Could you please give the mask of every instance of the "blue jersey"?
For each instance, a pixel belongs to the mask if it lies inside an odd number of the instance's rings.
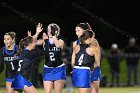
[[[45,55],[45,51],[41,50],[37,49],[39,50],[34,50],[30,51],[26,49],[22,50],[22,52],[20,53],[19,64],[20,64],[18,69],[18,73],[19,73],[24,77],[27,79],[29,79],[31,68],[32,65],[35,59],[36,58],[40,56],[41,56]]]
[[[46,40],[45,41],[44,50],[47,51],[49,51],[49,55],[47,55],[45,56],[46,60],[45,61],[45,65],[49,67],[55,67],[59,66],[63,64],[62,57],[62,52],[61,54],[62,49],[61,48],[57,48],[53,43],[52,45],[48,39]]]
[[[73,86],[80,88],[90,88],[91,77],[90,72],[90,67],[93,67],[94,60],[94,56],[89,55],[86,51],[86,50],[88,47],[87,45],[79,44],[80,48],[79,52],[75,55],[75,62],[74,67],[72,73],[72,80]]]
[[[89,55],[86,51],[86,49],[88,46],[82,44],[78,45],[80,46],[80,50],[79,51],[75,56],[75,64],[73,65],[78,66],[82,66],[89,67],[93,67],[94,60],[94,56]]]
[[[101,72],[100,67],[95,67],[92,72],[91,75],[91,82],[96,81],[101,81],[102,80],[102,76]]]
[[[72,80],[73,86],[80,88],[90,88],[91,78],[90,80],[91,77],[90,72],[90,68],[88,67],[84,67],[74,66],[72,73]]]
[[[13,77],[16,73],[19,65],[18,61],[18,57],[14,55],[16,54],[18,49],[17,45],[14,45],[14,46],[13,50],[7,50],[5,45],[0,51],[1,55],[0,53],[0,72],[2,72],[4,68],[4,62],[6,65],[6,77],[9,82],[9,79],[12,79]]]
[[[50,81],[61,80],[65,80],[66,78],[66,67],[62,60],[62,54],[61,56],[62,52],[61,54],[62,49],[61,48],[57,48],[54,44],[51,44],[49,40],[45,40],[44,50],[49,52],[47,56],[46,54],[45,66],[44,64],[43,75],[43,80],[46,81]]]
[[[80,45],[80,40],[78,40],[80,39],[76,40],[76,45]]]
[[[14,76],[14,81],[12,83],[12,88],[17,89],[24,89],[24,87],[25,85],[29,87],[33,86],[32,85],[32,84],[29,80],[29,79],[31,68],[32,63],[36,61],[33,61],[36,59],[34,58],[38,58],[37,57],[45,55],[45,51],[39,50],[34,50],[30,51],[26,49],[24,49],[20,54],[19,62],[19,66],[17,74]]]
[[[45,67],[44,65],[43,74],[43,80],[46,81],[50,81],[61,80],[65,80],[66,78],[66,68],[65,64],[63,64],[57,67]]]
[[[11,86],[13,89],[24,89],[24,87],[25,85],[29,87],[33,86],[32,85],[32,83],[20,74],[18,72],[14,77],[14,79]]]

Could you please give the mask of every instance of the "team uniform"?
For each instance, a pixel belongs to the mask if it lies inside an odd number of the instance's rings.
[[[6,64],[6,75],[5,73],[6,77],[5,75],[6,79],[6,82],[12,82],[13,80],[14,75],[16,74],[18,66],[18,59],[17,61],[18,57],[15,57],[15,53],[16,54],[18,49],[17,45],[14,45],[14,46],[13,50],[7,50],[5,45],[0,51],[0,72],[2,72],[4,68],[4,64]]]
[[[48,39],[44,41],[44,50],[50,51],[49,52],[48,56],[47,54],[46,56],[43,72],[43,80],[46,81],[50,81],[61,80],[65,80],[66,78],[66,67],[62,60],[62,54],[61,56],[62,52],[61,54],[62,49],[61,48],[57,48],[55,45],[50,43],[49,39]]]
[[[99,66],[96,67],[95,66],[91,74],[91,82],[97,81],[101,81],[102,79],[102,75],[101,70]]]
[[[102,75],[101,72],[100,67],[95,67],[92,72],[91,75],[91,82],[101,80],[102,79]],[[78,46],[80,44],[80,40],[77,40],[76,43]]]
[[[41,50],[34,50],[30,51],[26,49],[25,49],[20,53],[19,58],[19,66],[17,74],[14,76],[14,81],[12,83],[12,87],[15,89],[24,89],[24,87],[25,85],[29,87],[33,85],[32,84],[29,80],[30,73],[31,69],[31,65],[32,65],[35,59],[36,58],[40,56],[46,55],[45,54],[45,52]]]
[[[94,61],[94,57],[88,54],[86,51],[87,46],[80,44],[79,45],[80,49],[79,51],[75,56],[75,62],[74,67],[72,73],[72,80],[73,86],[80,88],[90,88],[91,78],[90,72],[90,68],[93,67]]]
[[[95,67],[92,72],[91,75],[91,82],[96,81],[97,81],[100,80],[98,81],[102,80],[102,76],[101,72],[100,67]]]

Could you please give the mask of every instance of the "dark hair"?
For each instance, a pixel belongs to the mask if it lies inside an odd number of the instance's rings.
[[[90,27],[89,23],[80,23],[75,27],[79,27],[83,29],[84,30],[92,30],[91,25]]]
[[[89,39],[87,38],[92,38],[94,35],[93,31],[87,30],[85,31],[84,32],[80,37],[79,39],[81,43],[81,44],[85,44],[85,40]]]
[[[47,26],[50,26],[51,30],[52,34],[53,33],[57,36],[59,36],[60,32],[60,28],[56,23],[52,23]]]
[[[56,31],[58,31],[58,27],[56,25],[52,25],[51,28],[51,30],[55,32]]]
[[[8,32],[4,34],[7,35],[8,35],[13,39],[15,39],[16,35],[16,33],[11,31],[12,32]]]
[[[29,36],[28,36],[23,39],[21,39],[20,43],[19,41],[19,45],[17,55],[26,47],[31,43],[33,42],[33,37]]]

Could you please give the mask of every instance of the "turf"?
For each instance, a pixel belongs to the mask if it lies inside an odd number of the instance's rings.
[[[117,87],[111,88],[105,87],[107,88],[100,88],[100,93],[140,93],[140,88],[138,87],[123,87],[115,88]],[[78,93],[76,88],[75,90],[74,88],[74,91],[72,92],[66,92],[65,88],[62,93]],[[0,93],[6,93],[5,88],[0,88]],[[44,91],[41,87],[40,89],[37,89],[38,93],[44,93]]]

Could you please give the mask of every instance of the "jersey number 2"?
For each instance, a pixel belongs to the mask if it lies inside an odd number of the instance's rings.
[[[55,61],[54,53],[52,52],[48,53],[50,54],[50,59],[51,61]]]

